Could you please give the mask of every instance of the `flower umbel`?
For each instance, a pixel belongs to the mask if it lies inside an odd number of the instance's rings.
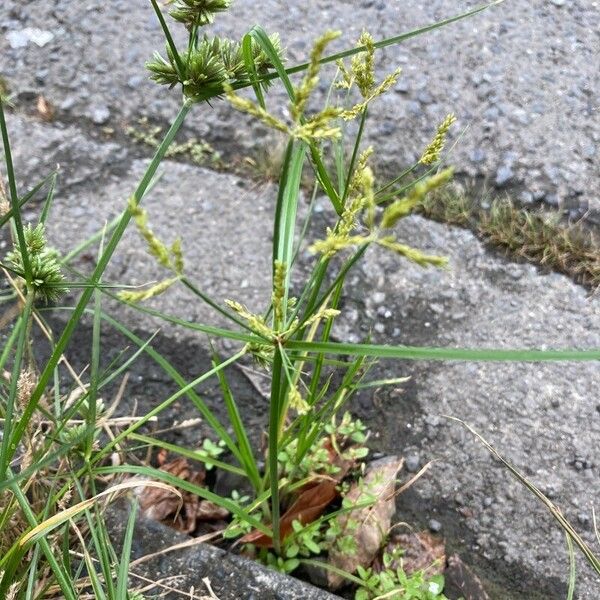
[[[146,67],[151,73],[150,78],[159,84],[173,87],[179,83],[183,86],[183,92],[186,97],[202,99],[221,95],[227,85],[247,84],[250,80],[240,44],[229,39],[217,37],[211,38],[205,35],[196,42],[191,49],[179,53],[179,62],[184,72],[179,72],[177,59],[168,45],[166,49],[167,59],[156,51],[152,61],[146,63]],[[257,43],[252,41],[252,57],[257,75],[265,75],[273,65]],[[279,36],[275,34],[268,37],[279,56],[283,55]],[[263,88],[269,84],[264,82]]]

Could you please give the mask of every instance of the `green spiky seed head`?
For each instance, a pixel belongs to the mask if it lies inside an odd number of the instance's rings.
[[[37,297],[42,298],[46,303],[55,302],[65,293],[69,291],[63,284],[64,280],[59,259],[59,252],[53,248],[48,247],[46,242],[44,225],[41,223],[33,227],[29,224],[24,228],[24,237],[32,275],[31,285]],[[24,278],[25,272],[21,251],[16,247],[7,254],[7,263]]]
[[[231,0],[171,0],[171,3],[175,5],[169,13],[173,19],[186,25],[189,29],[206,25],[213,22],[214,18],[217,13],[226,11],[231,4]]]

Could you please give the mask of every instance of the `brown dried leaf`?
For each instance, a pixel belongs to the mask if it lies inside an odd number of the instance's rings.
[[[144,487],[140,494],[140,506],[142,513],[145,517],[160,521],[182,532],[191,533],[195,530],[199,521],[213,521],[228,517],[228,511],[208,501],[200,499],[197,495],[187,491],[181,490],[182,500],[173,493],[167,490]],[[158,454],[157,461],[161,470],[199,486],[204,485],[205,475],[205,470],[192,470],[186,458],[181,457],[167,463],[167,453],[161,450]]]
[[[196,514],[197,519],[201,521],[215,521],[227,518],[229,515],[229,511],[208,500],[201,500],[199,503]]]
[[[457,554],[449,556],[445,577],[448,585],[454,587],[464,598],[464,600],[490,600],[490,596],[486,592],[480,580],[466,564],[462,560]]]
[[[293,522],[297,520],[303,525],[311,523],[321,516],[328,506],[339,494],[337,487],[353,465],[353,462],[344,459],[335,451],[333,447],[329,446],[331,461],[338,469],[334,476],[322,476],[303,486],[297,498],[282,516],[280,523],[280,538],[282,542],[293,530]],[[240,539],[241,543],[251,543],[257,546],[268,548],[272,547],[272,537],[254,529]]]
[[[384,539],[391,525],[391,520],[395,512],[395,499],[396,477],[404,461],[395,456],[390,456],[373,462],[368,466],[363,481],[354,485],[344,499],[355,504],[360,504],[373,497],[377,500],[372,505],[342,514],[337,519],[342,531],[341,536],[351,535],[355,540],[357,551],[353,556],[334,548],[329,553],[329,562],[332,566],[353,574],[358,566],[369,567],[379,552]],[[328,570],[328,584],[331,589],[338,589],[344,581],[342,577]]]
[[[404,551],[402,557],[398,560],[392,561],[391,567],[395,569],[400,566],[408,576],[416,572],[427,569],[428,576],[443,574],[446,562],[445,545],[443,538],[434,535],[427,531],[417,533],[397,533],[392,536],[385,549],[388,554],[393,554],[399,547]]]

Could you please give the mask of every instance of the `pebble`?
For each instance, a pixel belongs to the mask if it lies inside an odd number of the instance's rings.
[[[110,117],[110,112],[107,106],[101,105],[94,108],[91,113],[91,118],[93,122],[97,125],[102,125],[107,123]]]
[[[512,181],[514,177],[514,172],[509,166],[503,165],[497,170],[495,179],[495,183],[496,187],[504,187]]]
[[[428,527],[431,532],[436,533],[440,532],[442,528],[442,523],[435,519],[430,519],[428,523]]]
[[[43,47],[55,37],[53,32],[39,29],[40,28],[26,28],[19,30],[9,31],[6,37],[9,44],[12,49],[17,49],[26,47],[31,42],[39,47]]]
[[[518,198],[521,203],[525,205],[529,205],[534,203],[534,197],[532,193],[528,191],[524,191],[519,194]]]
[[[413,473],[418,471],[420,466],[420,458],[418,454],[414,453],[408,454],[405,458],[405,465],[408,471]]]
[[[485,151],[480,148],[476,148],[470,153],[469,157],[472,162],[476,163],[480,163],[484,161],[486,157],[486,155]]]
[[[561,7],[565,5],[566,1],[567,0],[551,0],[552,4],[553,4],[558,7]]]

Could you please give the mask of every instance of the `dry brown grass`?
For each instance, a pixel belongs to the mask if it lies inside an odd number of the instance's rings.
[[[421,213],[432,219],[472,229],[483,239],[498,247],[505,249],[512,255],[536,264],[565,274],[571,277],[577,282],[593,290],[600,288],[600,240],[589,228],[580,223],[571,224],[564,221],[558,212],[533,211],[520,208],[508,199],[493,200],[489,209],[483,209],[465,193],[454,189],[447,189],[440,193],[432,195],[425,200],[420,209]]]

